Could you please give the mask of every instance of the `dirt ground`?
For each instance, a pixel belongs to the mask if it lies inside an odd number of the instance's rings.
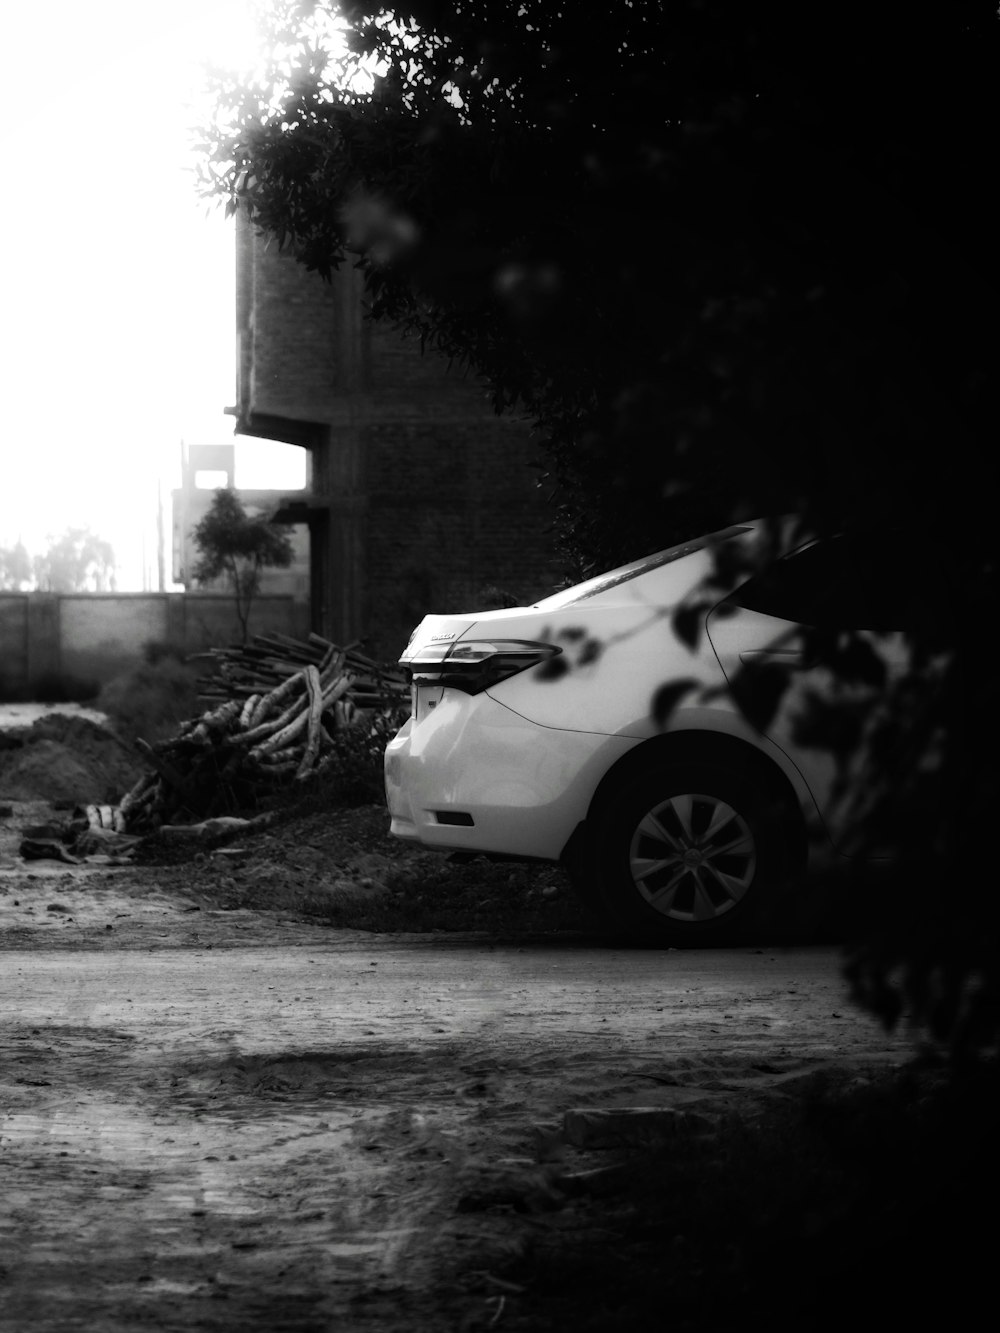
[[[378,819],[352,811],[260,842],[248,860],[237,846],[171,866],[24,861],[18,854],[20,831],[60,816],[49,804],[18,801],[0,824],[0,1138],[5,1187],[0,1212],[0,1317],[11,1333],[75,1330],[412,1330],[661,1328],[666,1299],[673,1327],[723,1329],[760,1318],[781,1327],[773,1302],[777,1283],[790,1325],[821,1327],[831,1264],[842,1264],[844,1208],[875,1216],[866,1169],[829,1155],[828,1126],[852,1123],[844,1108],[908,1073],[914,1049],[849,1006],[832,948],[683,952],[610,949],[577,929],[528,934],[384,933],[337,929],[304,913],[243,908],[239,883],[290,875],[343,894],[379,892]],[[884,1250],[884,1236],[868,1236],[850,1262],[863,1266]]]
[[[0,807],[11,802],[57,802],[66,804],[117,801],[129,788],[143,769],[134,751],[108,727],[106,718],[94,710],[70,705],[0,704]]]

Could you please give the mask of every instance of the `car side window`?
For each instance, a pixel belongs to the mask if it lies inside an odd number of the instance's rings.
[[[852,536],[839,536],[819,542],[783,558],[741,587],[727,600],[734,605],[796,623],[828,629],[906,630],[913,622],[915,570],[891,544]]]

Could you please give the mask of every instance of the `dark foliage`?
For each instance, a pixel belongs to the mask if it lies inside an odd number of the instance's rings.
[[[863,733],[874,755],[907,752],[891,783],[876,761],[856,791],[859,849],[890,835],[900,849],[895,886],[879,895],[851,968],[859,995],[891,1022],[908,1002],[944,1042],[987,1041],[992,1000],[982,969],[996,971],[997,901],[979,867],[983,832],[997,803],[995,710],[982,619],[995,600],[993,497],[996,252],[991,201],[999,26],[993,5],[739,5],[723,0],[638,0],[608,7],[598,24],[539,0],[411,0],[392,11],[358,0],[341,4],[355,66],[378,57],[380,73],[370,84],[351,83],[351,64],[329,67],[309,24],[329,6],[288,0],[274,22],[288,58],[256,89],[219,81],[220,119],[205,141],[205,183],[324,276],[349,261],[364,270],[372,311],[486,380],[497,408],[526,411],[544,440],[562,540],[584,570],[613,564],[750,515],[798,514],[804,532],[898,529],[897,544],[935,568],[935,596],[910,632],[911,667],[888,691],[877,688],[878,652],[845,635],[825,647],[840,688],[801,723],[812,743],[836,750]],[[781,682],[774,674],[743,689],[745,708],[759,720],[780,703]],[[662,694],[656,708],[666,716],[676,696]],[[870,687],[861,716],[853,688]]]
[[[323,275],[355,256],[366,272],[374,315],[397,320],[446,355],[486,376],[498,406],[526,407],[549,439],[567,532],[586,557],[607,564],[701,530],[737,505],[752,513],[799,508],[837,519],[920,503],[926,517],[951,498],[967,513],[970,501],[953,450],[958,437],[963,458],[994,445],[977,410],[990,377],[988,295],[994,268],[988,166],[997,52],[996,19],[987,4],[918,13],[909,5],[839,6],[835,16],[791,4],[747,7],[718,0],[641,1],[612,7],[596,25],[538,0],[414,0],[395,9],[402,29],[369,3],[342,4],[354,52],[389,62],[371,93],[353,91],[305,38],[293,54],[280,108],[269,112],[242,88],[220,88],[226,129],[208,148],[207,180]],[[290,24],[322,5],[293,2],[280,17]],[[620,503],[594,506],[597,480]]]

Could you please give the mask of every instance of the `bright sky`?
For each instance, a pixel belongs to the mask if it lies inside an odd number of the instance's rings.
[[[222,412],[235,398],[233,225],[195,195],[188,138],[205,58],[239,68],[251,63],[255,34],[248,0],[172,0],[152,5],[131,0],[34,0],[1,8],[0,45],[5,55],[5,107],[0,126],[3,190],[0,205],[0,422],[0,547],[23,540],[33,554],[70,526],[88,526],[115,547],[120,589],[155,586],[157,483],[162,482],[169,533],[169,490],[179,483],[180,444],[232,441],[233,421]],[[237,446],[237,485],[302,485],[298,467],[290,473],[284,460],[298,451],[248,441]]]

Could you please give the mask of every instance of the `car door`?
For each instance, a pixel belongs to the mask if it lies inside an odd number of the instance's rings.
[[[913,617],[916,592],[913,572],[900,545],[890,540],[841,536],[809,544],[776,562],[720,602],[707,617],[707,633],[733,694],[764,735],[783,749],[802,774],[812,794],[820,818],[838,851],[853,852],[857,809],[872,792],[870,740],[890,688],[910,666],[910,642],[906,631]]]

